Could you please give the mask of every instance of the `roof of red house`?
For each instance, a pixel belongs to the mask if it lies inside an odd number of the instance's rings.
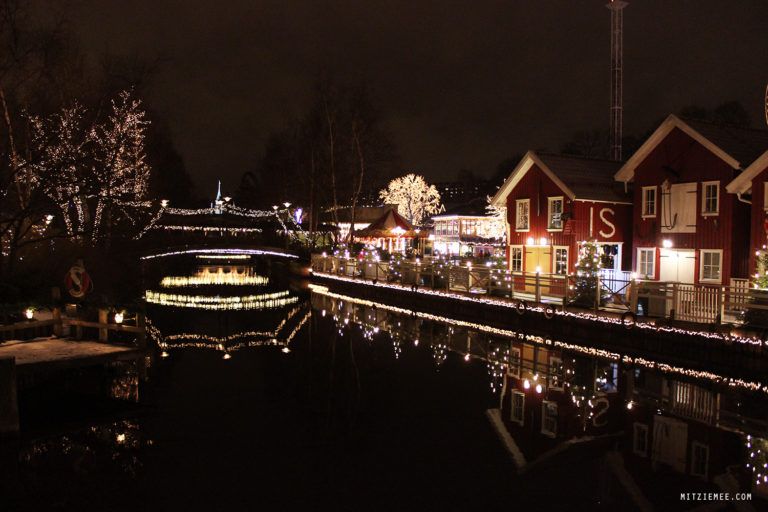
[[[502,206],[506,203],[506,198],[522,178],[534,164],[560,187],[571,200],[601,201],[631,204],[631,197],[623,191],[623,187],[614,180],[614,176],[622,164],[615,161],[586,158],[578,156],[537,153],[529,150],[498,191],[492,200],[492,204]]]

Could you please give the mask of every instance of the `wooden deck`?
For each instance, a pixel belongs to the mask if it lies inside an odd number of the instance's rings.
[[[144,351],[136,347],[124,346],[91,341],[80,341],[58,338],[40,338],[26,341],[11,341],[0,345],[0,359],[7,358],[14,358],[17,373],[31,372],[40,369],[60,369],[88,366],[123,360],[130,360],[142,357]]]

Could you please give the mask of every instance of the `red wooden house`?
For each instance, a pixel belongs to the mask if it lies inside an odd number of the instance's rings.
[[[768,242],[768,152],[767,150],[732,181],[725,187],[728,192],[735,195],[741,201],[749,201],[751,204],[749,240],[750,238],[749,264],[748,273],[753,276],[757,271],[757,258],[760,253],[765,251]]]
[[[529,151],[508,177],[492,200],[492,205],[507,207],[507,247],[508,269],[517,272],[539,272],[565,275],[574,272],[578,257],[579,242],[595,239],[601,247],[604,268],[619,270],[629,267],[630,256],[632,207],[631,198],[612,178],[621,164],[613,161],[590,159],[572,156],[546,154]]]
[[[726,194],[726,186],[768,147],[768,131],[722,126],[706,122],[686,120],[670,115],[616,173],[616,180],[628,187],[631,182],[634,186],[633,268],[641,279],[697,284],[729,285],[732,277],[747,277],[749,244],[748,236],[749,205],[734,194]]]

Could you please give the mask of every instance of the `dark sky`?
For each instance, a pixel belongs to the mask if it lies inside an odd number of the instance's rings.
[[[201,192],[206,196],[220,176],[230,192],[243,172],[254,167],[268,135],[302,110],[319,69],[330,71],[342,81],[364,81],[371,86],[403,158],[403,171],[421,172],[431,180],[454,179],[460,167],[488,176],[502,159],[529,149],[556,149],[577,130],[607,127],[609,120],[609,13],[604,0],[496,1],[332,0],[328,1],[188,0],[73,0],[69,16],[85,50],[94,55],[106,51],[163,59],[148,99],[168,120],[174,140]],[[763,106],[768,70],[768,2],[763,0],[633,0],[625,10],[624,59],[624,134],[645,131],[655,120],[692,103],[711,108],[725,100],[736,99],[746,107],[755,126],[765,126]]]

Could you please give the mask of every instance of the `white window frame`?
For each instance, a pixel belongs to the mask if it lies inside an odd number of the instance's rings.
[[[722,283],[723,269],[723,249],[701,249],[699,252],[699,281],[703,283],[714,283],[718,284]],[[704,278],[704,259],[706,253],[714,253],[718,254],[719,258],[719,279],[708,278]]]
[[[657,213],[658,195],[656,186],[650,186],[646,187],[642,187],[641,208],[641,218],[655,218]],[[653,206],[652,213],[646,213],[646,205],[648,201],[648,192],[653,192]]]
[[[510,398],[510,420],[515,423],[519,424],[520,426],[524,426],[525,408],[525,393],[521,392],[522,391],[512,390]],[[515,398],[521,399],[520,410],[519,408],[520,415],[518,418],[515,414],[516,410]]]
[[[656,251],[656,247],[637,247],[637,271],[639,279],[647,279],[651,280],[655,279],[655,273],[656,269],[655,267]],[[651,252],[651,257],[650,262],[652,273],[645,273],[641,271],[641,265],[642,261],[641,254],[644,252]]]
[[[562,275],[568,275],[569,265],[569,250],[568,246],[553,246],[552,255],[551,269],[553,274]],[[556,272],[557,254],[557,250],[564,250],[566,258],[565,259],[565,272],[559,274]]]
[[[508,375],[512,376],[516,378],[520,378],[522,365],[522,352],[520,348],[514,347],[510,347],[510,360],[508,370]]]
[[[523,270],[524,247],[521,245],[510,245],[510,255],[509,268],[511,272],[517,273],[521,273]],[[520,263],[520,268],[515,270],[514,265],[514,253],[515,249],[519,251],[520,257],[519,261]]]
[[[515,230],[518,232],[529,232],[530,230],[531,219],[530,204],[530,199],[516,199]],[[520,206],[525,203],[527,207],[527,221],[525,227],[520,227]]]
[[[547,232],[559,232],[563,231],[563,224],[562,216],[564,208],[564,196],[557,196],[548,198],[547,223]],[[560,201],[560,227],[553,227],[553,210],[552,206],[555,201]]]
[[[719,215],[719,181],[709,181],[705,182],[702,182],[701,203],[701,216],[715,216]],[[706,211],[707,198],[706,193],[709,186],[715,186],[715,211]]]
[[[709,446],[696,441],[692,441],[691,450],[691,461],[690,472],[692,475],[704,478],[707,478],[709,467]],[[696,453],[696,448],[698,447],[704,449],[706,460],[705,458],[705,462],[704,473],[699,473],[695,471]]]
[[[648,457],[648,425],[643,423],[635,422],[634,421],[633,428],[632,449],[634,454],[644,457]],[[639,434],[642,434],[644,442],[643,443],[645,450],[639,450],[637,441]]]
[[[541,433],[546,436],[554,438],[557,434],[557,430],[558,408],[557,402],[544,400],[542,403],[541,412]],[[554,421],[554,429],[551,430],[547,429],[547,410],[548,406],[553,407],[555,412]]]
[[[763,192],[764,190],[763,199],[763,207],[764,211],[768,212],[768,181],[764,181],[763,184]]]
[[[549,359],[548,378],[548,384],[550,389],[558,390],[562,390],[564,386],[565,376],[565,372],[562,359],[556,357],[552,357]],[[558,377],[559,382],[556,383],[553,377],[553,369],[558,363],[561,368],[561,373]]]

